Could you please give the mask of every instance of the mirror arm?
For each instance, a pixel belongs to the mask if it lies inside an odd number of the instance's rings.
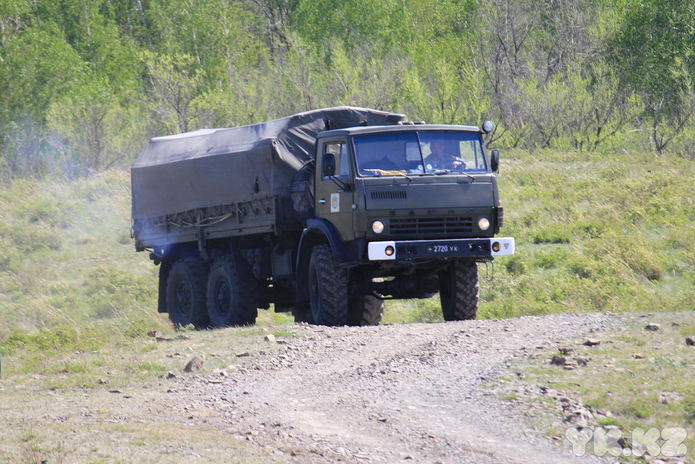
[[[329,178],[340,188],[345,192],[349,192],[350,191],[349,187],[350,186],[339,179],[335,176],[330,176]]]

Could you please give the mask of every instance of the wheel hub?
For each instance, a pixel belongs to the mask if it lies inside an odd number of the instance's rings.
[[[193,309],[192,296],[192,292],[190,287],[187,282],[181,282],[176,289],[177,304],[182,315],[188,315],[192,314]]]
[[[217,283],[216,290],[216,303],[218,308],[221,313],[228,314],[230,309],[231,295],[231,291],[230,286],[226,279],[222,279]]]

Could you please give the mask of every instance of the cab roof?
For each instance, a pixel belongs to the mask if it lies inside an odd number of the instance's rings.
[[[361,135],[377,133],[412,132],[433,131],[466,132],[472,132],[481,133],[480,128],[475,126],[459,125],[429,124],[424,124],[416,123],[414,124],[395,124],[381,125],[361,126],[322,131],[317,135],[320,137],[334,137],[354,135]]]

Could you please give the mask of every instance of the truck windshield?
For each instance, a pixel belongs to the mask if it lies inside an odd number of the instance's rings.
[[[354,136],[354,144],[358,171],[360,176],[374,176],[458,172],[485,172],[487,168],[480,135],[474,132],[434,131],[414,131]]]

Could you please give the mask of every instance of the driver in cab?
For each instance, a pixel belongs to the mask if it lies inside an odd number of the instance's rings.
[[[466,166],[464,160],[457,156],[455,148],[443,141],[438,140],[430,142],[430,155],[425,159],[428,169],[441,170],[460,170],[465,169]]]

